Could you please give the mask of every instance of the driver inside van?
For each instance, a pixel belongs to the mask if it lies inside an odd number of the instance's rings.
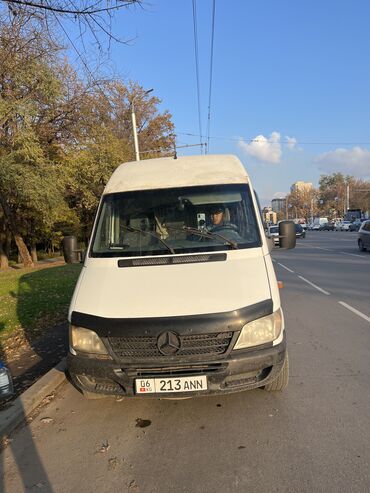
[[[225,208],[222,204],[217,206],[213,207],[210,212],[211,222],[211,226],[210,231],[221,227],[226,224],[225,215]]]

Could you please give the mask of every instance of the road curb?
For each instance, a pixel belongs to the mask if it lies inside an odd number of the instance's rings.
[[[65,373],[66,367],[66,359],[63,358],[58,365],[57,365],[37,381],[11,403],[10,407],[0,412],[0,438],[9,436],[12,431],[24,421],[29,414],[41,404],[44,399],[54,391],[65,381],[66,377]]]

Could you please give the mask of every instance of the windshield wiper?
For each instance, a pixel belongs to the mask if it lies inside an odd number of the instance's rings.
[[[195,228],[184,226],[181,228],[177,228],[169,226],[167,224],[165,225],[168,230],[179,231],[184,231],[188,232],[192,234],[211,239],[218,238],[222,239],[225,242],[231,246],[235,249],[238,249],[238,246],[236,242],[218,233],[213,232],[209,231],[201,231]]]
[[[175,254],[175,252],[173,248],[158,235],[156,233],[148,231],[141,230],[140,228],[136,228],[131,226],[122,226],[122,228],[127,230],[127,231],[140,233],[145,235],[146,234],[147,234],[155,238],[161,242],[171,253],[171,254]]]

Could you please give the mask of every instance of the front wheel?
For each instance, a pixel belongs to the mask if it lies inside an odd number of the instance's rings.
[[[363,252],[367,250],[363,243],[364,242],[360,239],[359,238],[358,243],[359,250]]]
[[[280,372],[276,378],[271,382],[264,386],[265,390],[270,392],[273,391],[281,391],[285,389],[287,387],[289,379],[289,363],[288,352],[286,352],[284,364]]]

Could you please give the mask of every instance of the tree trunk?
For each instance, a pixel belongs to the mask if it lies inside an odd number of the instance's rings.
[[[31,257],[33,262],[37,262],[38,261],[36,245],[35,244],[31,244]]]
[[[6,246],[5,248],[6,242],[5,244],[4,238],[0,238],[0,269],[7,269],[9,266],[8,257],[6,253]]]
[[[32,259],[26,246],[21,235],[19,234],[14,219],[13,221],[12,213],[4,197],[0,190],[0,203],[3,209],[4,214],[8,225],[11,232],[13,236],[23,263],[24,267],[33,267],[34,265]]]
[[[24,267],[34,267],[34,264],[31,257],[26,245],[21,235],[17,234],[14,235],[15,242],[17,246],[19,254],[22,260]]]
[[[8,258],[10,257],[11,249],[12,236],[10,231],[8,229],[6,232],[6,239],[5,248],[5,252]]]

